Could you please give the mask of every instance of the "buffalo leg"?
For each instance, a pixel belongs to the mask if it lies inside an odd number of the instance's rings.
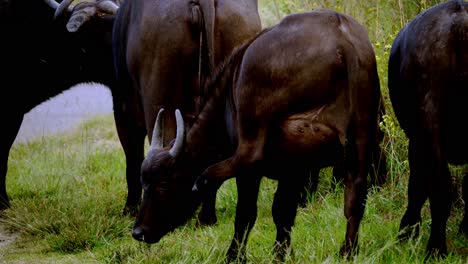
[[[450,214],[451,202],[450,187],[451,189],[451,180],[448,167],[444,166],[443,171],[436,170],[437,174],[435,178],[432,181],[429,199],[430,203],[432,223],[431,224],[431,230],[427,248],[427,252],[431,255],[439,255],[443,256],[447,254],[446,237],[446,224]]]
[[[387,168],[386,155],[384,149],[380,145],[383,140],[384,134],[379,128],[378,132],[378,141],[375,143],[374,148],[372,155],[372,167],[370,173],[371,185],[379,187],[385,184],[387,179]]]
[[[130,113],[130,106],[119,100],[117,96],[114,96],[114,114],[118,135],[126,157],[126,178],[128,191],[127,198],[123,213],[126,214],[136,215],[141,198],[142,189],[140,181],[140,174],[141,164],[144,158],[144,143],[146,132],[144,125],[138,123],[136,118]]]
[[[310,170],[308,177],[307,176],[308,180],[305,183],[303,188],[301,188],[300,194],[299,205],[301,208],[305,208],[307,204],[309,197],[314,194],[317,190],[319,178],[320,170],[315,168]]]
[[[468,235],[468,174],[465,174],[464,176],[462,188],[462,196],[464,203],[464,216],[459,229],[460,233],[465,233],[463,234]]]
[[[383,115],[385,115],[385,110],[382,108],[384,107],[383,103],[383,99],[381,97],[380,104],[379,119],[378,121],[376,135],[376,141],[374,145],[372,156],[372,167],[370,173],[371,185],[380,187],[386,183],[387,177],[387,164],[385,150],[380,146],[384,140],[385,136],[384,130],[380,129],[379,124],[383,119]]]
[[[257,216],[257,203],[258,195],[261,179],[261,177],[249,175],[243,175],[236,177],[237,190],[238,194],[238,198],[236,210],[235,225],[234,236],[226,255],[227,262],[237,262],[246,263],[246,246],[249,234],[255,223]]]
[[[265,145],[267,127],[262,127],[261,128],[251,129],[255,131],[250,133],[254,134],[247,137],[240,137],[237,149],[233,156],[208,167],[195,181],[194,190],[198,190],[206,188],[206,184],[211,181],[222,182],[239,174],[244,171],[254,171],[258,167],[259,163],[263,158]]]
[[[291,231],[296,217],[298,204],[301,198],[301,190],[304,185],[304,179],[308,180],[308,173],[301,175],[295,175],[304,177],[293,178],[289,176],[281,177],[278,181],[278,187],[274,197],[272,212],[274,222],[276,226],[277,232],[274,247],[274,253],[277,260],[283,262],[291,245]]]
[[[8,159],[11,147],[16,137],[21,125],[23,119],[23,115],[13,115],[7,112],[3,112],[6,113],[6,120],[3,122],[8,125],[3,127],[3,135],[0,139],[0,211],[9,208],[10,204],[8,196],[6,190],[6,176],[8,168]]]
[[[370,142],[364,137],[364,133],[355,133],[359,136],[354,143],[349,143],[346,148],[349,154],[345,156],[345,167],[347,179],[345,185],[345,193],[344,197],[345,201],[344,211],[347,222],[347,226],[345,240],[340,250],[341,255],[347,258],[357,253],[358,249],[358,238],[359,226],[364,213],[367,193],[367,179],[370,163],[370,154],[367,150],[367,147]]]
[[[410,163],[410,182],[408,188],[408,208],[402,220],[400,227],[402,229],[416,225],[420,220],[421,209],[426,199],[429,198],[430,202],[432,222],[431,225],[431,232],[427,247],[428,256],[435,255],[444,255],[447,253],[446,240],[446,224],[450,211],[450,207],[451,201],[450,197],[451,179],[446,159],[442,150],[438,146],[442,145],[439,139],[441,138],[440,133],[436,127],[429,126],[429,128],[420,130],[416,137],[410,139],[409,161]],[[433,123],[437,122],[429,120]]]
[[[421,221],[421,210],[428,197],[428,186],[424,177],[424,168],[428,165],[424,164],[424,160],[419,156],[419,152],[424,153],[424,149],[418,150],[417,148],[415,140],[410,140],[408,149],[408,153],[410,169],[410,174],[408,186],[408,203],[406,211],[400,223],[399,238],[402,239],[407,239],[412,236],[417,236],[419,232],[419,224]]]
[[[198,215],[197,219],[197,223],[200,225],[212,225],[216,224],[217,220],[215,204],[216,204],[216,199],[217,191],[220,187],[219,183],[214,185],[209,187],[206,191],[202,193],[202,207]]]

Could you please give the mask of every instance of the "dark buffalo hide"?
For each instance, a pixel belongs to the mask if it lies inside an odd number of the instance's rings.
[[[197,113],[206,93],[201,87],[207,77],[218,63],[232,51],[235,47],[256,34],[262,29],[256,0],[163,0],[159,1],[139,0],[123,1],[118,12],[114,28],[113,43],[116,69],[118,78],[118,85],[114,94],[114,110],[116,114],[116,123],[127,160],[127,181],[129,189],[126,211],[135,211],[141,199],[142,187],[140,181],[140,170],[144,155],[144,143],[146,135],[151,142],[156,113],[163,107],[170,111],[179,108],[183,110],[188,128]],[[175,137],[176,128],[174,115],[169,115],[161,121],[163,129],[162,140],[154,144],[159,148],[170,145],[170,141]],[[202,223],[215,223],[214,206],[216,191],[207,198],[200,216]]]

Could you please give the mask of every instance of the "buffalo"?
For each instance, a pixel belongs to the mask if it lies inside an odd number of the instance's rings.
[[[400,125],[409,139],[408,154],[410,170],[408,189],[408,205],[400,224],[400,238],[404,239],[418,233],[421,220],[421,209],[428,198],[430,203],[432,223],[427,249],[428,256],[442,256],[447,254],[446,235],[446,224],[451,210],[451,178],[448,164],[459,165],[468,164],[468,140],[464,139],[468,132],[462,121],[468,114],[465,104],[468,100],[468,3],[464,1],[449,1],[434,6],[418,15],[401,30],[394,40],[388,62],[388,85],[391,102]],[[459,228],[462,233],[468,233],[467,205],[468,197],[468,177],[464,175],[462,193],[465,204],[465,213]]]
[[[142,165],[141,176],[144,195],[132,233],[135,239],[149,243],[156,243],[166,234],[187,221],[199,205],[204,193],[209,189],[218,187],[227,179],[235,177],[237,185],[238,199],[235,221],[235,233],[226,256],[228,261],[246,261],[246,245],[249,233],[256,221],[259,186],[263,176],[278,180],[278,188],[275,194],[272,211],[277,233],[274,247],[277,258],[283,260],[291,242],[291,234],[302,189],[309,177],[310,172],[339,160],[345,181],[345,201],[344,210],[347,221],[347,229],[344,242],[340,251],[342,255],[349,256],[357,251],[359,226],[364,212],[367,193],[367,176],[372,162],[372,152],[376,144],[378,115],[381,98],[375,55],[365,29],[353,17],[330,10],[321,9],[313,11],[288,15],[277,25],[266,29],[234,50],[230,56],[218,67],[205,86],[208,96],[192,125],[188,128],[180,110],[175,111],[177,133],[173,143],[161,149],[163,109],[158,113],[149,151]]]
[[[0,63],[2,71],[3,88],[0,103],[0,112],[3,117],[2,135],[0,139],[0,210],[8,208],[10,204],[5,185],[9,152],[19,130],[24,114],[40,103],[79,83],[88,82],[98,82],[110,87],[115,79],[111,45],[111,35],[114,15],[118,8],[119,1],[109,0],[97,0],[70,5],[72,1],[68,0],[58,3],[52,0],[36,0],[32,1],[12,0],[0,1],[0,32],[2,36],[0,43],[1,58]]]
[[[148,134],[150,142],[157,112],[162,108],[172,111],[178,107],[184,112],[187,128],[191,125],[207,92],[202,89],[203,84],[216,65],[227,56],[238,45],[257,34],[261,29],[257,0],[238,0],[234,1],[224,0],[182,0],[160,1],[134,0],[122,2],[116,17],[113,33],[113,51],[118,84],[113,92],[115,119],[127,162],[126,175],[129,188],[128,198],[125,210],[130,213],[136,213],[141,200],[142,188],[140,181],[140,169],[144,156],[145,138]],[[176,124],[174,115],[162,119],[162,140],[158,142],[158,147],[170,145],[176,133]],[[199,215],[199,222],[209,224],[216,222],[214,205],[217,192],[213,192],[206,197],[203,209]]]

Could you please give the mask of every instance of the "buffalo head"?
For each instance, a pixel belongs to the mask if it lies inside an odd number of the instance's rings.
[[[162,139],[162,128],[161,128],[163,108],[158,113],[151,141],[150,149],[141,167],[141,183],[143,188],[144,194],[138,215],[133,228],[132,235],[135,239],[149,243],[156,243],[165,235],[173,230],[177,227],[187,222],[201,203],[198,193],[191,191],[193,186],[194,178],[191,174],[193,171],[188,154],[185,151],[185,132],[184,121],[179,110],[176,110],[176,115],[177,129],[176,138],[169,147],[163,148]]]

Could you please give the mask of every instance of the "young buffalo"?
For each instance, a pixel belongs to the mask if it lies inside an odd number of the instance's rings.
[[[345,179],[345,214],[347,221],[347,230],[341,254],[349,255],[357,250],[359,225],[364,212],[367,192],[367,178],[376,141],[378,111],[381,98],[374,51],[365,30],[357,21],[346,15],[327,10],[317,10],[287,16],[277,25],[265,30],[236,50],[218,71],[208,86],[210,96],[187,135],[181,113],[176,110],[177,136],[171,147],[164,150],[150,150],[142,166],[143,201],[133,229],[133,238],[150,243],[158,242],[163,236],[187,220],[198,206],[200,197],[210,188],[217,188],[225,179],[236,177],[238,197],[234,237],[227,253],[227,261],[239,260],[245,261],[247,239],[257,217],[257,199],[261,178],[265,176],[279,180],[273,204],[273,216],[277,229],[275,252],[279,259],[283,259],[291,242],[291,231],[295,218],[301,191],[310,172],[340,159]],[[160,132],[156,124],[152,145],[156,146]],[[161,110],[156,122],[161,119]]]

